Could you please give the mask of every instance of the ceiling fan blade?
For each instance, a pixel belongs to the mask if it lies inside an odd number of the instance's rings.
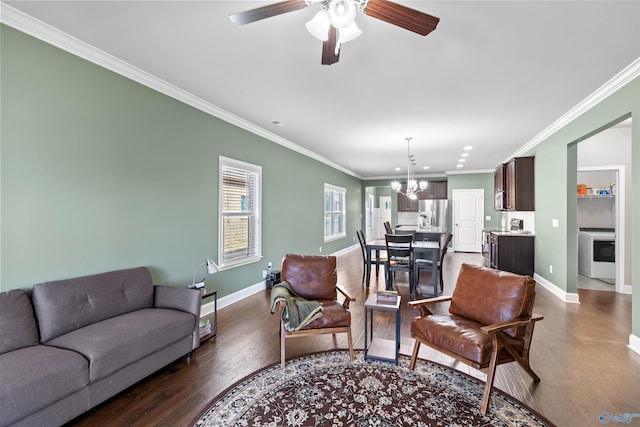
[[[435,29],[440,19],[430,15],[387,0],[369,0],[364,10],[365,14],[416,33],[425,36]]]
[[[335,63],[339,61],[339,49],[337,41],[338,39],[338,30],[331,25],[328,32],[328,40],[323,42],[322,57],[322,65],[330,65]]]
[[[288,0],[257,8],[246,11],[234,13],[228,16],[233,23],[242,25],[254,22],[263,19],[298,10],[303,9],[308,6],[306,0]]]

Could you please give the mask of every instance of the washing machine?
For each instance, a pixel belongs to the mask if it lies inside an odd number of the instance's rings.
[[[616,270],[615,263],[615,229],[605,228],[580,228],[578,232],[578,274],[591,278],[600,279],[615,279]]]

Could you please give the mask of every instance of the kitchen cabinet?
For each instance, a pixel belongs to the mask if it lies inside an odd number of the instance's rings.
[[[436,199],[448,199],[447,188],[447,181],[430,181],[427,187],[427,189],[418,193],[419,200]]]
[[[505,185],[505,178],[504,171],[505,165],[501,163],[494,172],[494,211],[501,211],[505,209],[505,195],[504,191]]]
[[[508,232],[502,233],[492,233],[490,235],[491,242],[490,245],[490,260],[491,268],[493,268],[518,274],[533,276],[534,272],[534,247],[535,237],[532,235],[522,235]]]
[[[496,169],[494,173],[494,188],[496,193],[504,191],[504,169],[505,165],[504,164],[500,164]]]
[[[412,200],[400,193],[397,194],[397,204],[399,212],[418,212],[419,208],[419,200],[443,199],[447,199],[448,193],[447,181],[430,181],[426,189],[417,193],[418,199]],[[403,183],[401,187],[401,191],[406,191],[406,187]]]
[[[502,173],[504,177],[504,204],[502,209],[496,210],[519,211],[535,211],[534,174],[534,157],[518,157],[512,159],[503,166]],[[499,171],[494,176],[494,184],[498,179]],[[498,207],[498,197],[496,197],[496,207]],[[496,189],[496,195],[498,194]]]
[[[403,194],[397,192],[397,202],[398,212],[418,212],[418,200],[412,200]],[[401,190],[404,191],[404,188]]]

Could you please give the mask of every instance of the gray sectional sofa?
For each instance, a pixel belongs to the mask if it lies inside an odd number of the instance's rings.
[[[34,285],[31,295],[23,290],[12,290],[0,294],[0,426],[43,426],[62,425],[168,364],[186,355],[199,346],[198,320],[200,315],[201,295],[199,291],[165,286],[154,286],[148,268],[141,267]]]

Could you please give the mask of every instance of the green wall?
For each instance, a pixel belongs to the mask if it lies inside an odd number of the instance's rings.
[[[640,219],[640,78],[636,78],[612,94],[546,139],[532,150],[528,155],[535,155],[536,221],[535,227],[536,235],[535,272],[568,293],[575,293],[577,289],[576,193],[577,142],[627,117],[632,116],[632,182],[627,184],[632,187],[632,218]],[[632,267],[632,332],[636,337],[640,337],[640,263],[635,262]],[[632,259],[638,260],[640,253],[640,227],[632,220],[629,225],[630,235],[626,237],[632,239]],[[558,219],[559,227],[552,227],[553,219]],[[549,273],[549,265],[553,265],[553,273]]]
[[[194,268],[208,257],[218,260],[218,171],[219,155],[259,165],[263,167],[263,262],[224,271],[207,278],[208,286],[219,290],[221,297],[262,281],[261,271],[270,260],[277,267],[286,252],[310,254],[330,254],[355,244],[355,230],[361,227],[362,189],[360,180],[228,123],[3,25],[0,30],[1,48],[0,221],[0,289],[29,288],[35,283],[142,265],[150,267],[155,282],[185,287],[191,281]],[[325,244],[323,240],[323,186],[325,182],[347,189],[347,238]]]

